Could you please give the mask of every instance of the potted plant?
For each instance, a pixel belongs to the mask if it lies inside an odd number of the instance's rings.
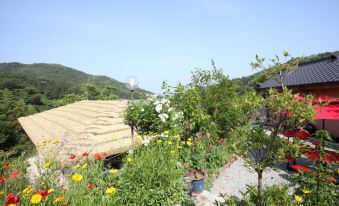
[[[194,193],[201,193],[204,189],[204,180],[207,175],[207,172],[202,170],[191,170],[187,175],[187,177],[191,178],[191,192]]]

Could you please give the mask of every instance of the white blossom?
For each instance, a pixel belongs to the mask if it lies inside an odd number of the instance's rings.
[[[160,113],[162,109],[162,104],[158,104],[157,106],[156,104],[155,110],[158,112],[156,113]]]
[[[160,104],[160,100],[159,102],[158,100],[154,102],[154,105],[156,105]]]
[[[160,114],[158,116],[162,122],[165,122],[168,117],[168,115],[164,113]]]
[[[148,139],[146,139],[142,141],[142,144],[146,146],[150,143],[150,140]]]
[[[174,109],[171,107],[167,110],[170,112]]]
[[[144,108],[143,109],[142,107],[141,112],[144,112]]]
[[[172,118],[173,121],[177,120],[179,117],[178,113],[175,113]]]

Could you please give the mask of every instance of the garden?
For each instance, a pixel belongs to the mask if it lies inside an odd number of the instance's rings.
[[[237,80],[232,80],[212,63],[212,70],[195,70],[189,84],[170,85],[165,81],[162,86],[163,95],[150,95],[145,99],[130,103],[125,113],[125,121],[141,136],[136,138],[136,147],[121,156],[122,164],[115,168],[109,162],[109,158],[106,153],[93,154],[89,151],[79,155],[69,154],[66,162],[60,163],[47,158],[36,162],[39,169],[39,176],[33,183],[27,180],[27,167],[26,158],[31,154],[24,154],[13,159],[5,155],[0,157],[0,203],[6,206],[25,205],[193,205],[191,190],[196,186],[192,182],[204,179],[204,189],[208,191],[224,166],[230,164],[237,158],[242,158],[245,162],[257,175],[257,184],[248,186],[247,190],[243,192],[241,198],[225,194],[221,195],[223,200],[216,201],[214,205],[302,205],[309,206],[314,205],[333,206],[339,204],[338,181],[338,152],[328,149],[327,145],[332,139],[325,129],[311,133],[302,128],[308,123],[314,121],[316,113],[314,106],[322,107],[325,103],[315,103],[312,95],[301,98],[283,85],[284,76],[280,75],[281,89],[271,89],[263,93],[247,88],[242,88]],[[276,74],[283,74],[295,69],[303,59],[293,58],[284,51],[285,61],[281,62],[278,56],[268,61],[257,56],[255,62],[251,63],[252,67],[261,71],[262,76],[254,80],[271,77]],[[293,185],[276,185],[267,187],[263,184],[264,172],[273,168],[280,163],[286,163],[289,169],[295,171],[288,174]],[[301,159],[308,159],[312,165],[296,164]],[[313,142],[307,141],[309,137],[313,138]],[[49,142],[48,144],[60,144],[57,142]],[[199,187],[196,192],[202,192]]]

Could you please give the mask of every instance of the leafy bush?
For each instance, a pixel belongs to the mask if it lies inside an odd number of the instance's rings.
[[[289,193],[289,187],[286,185],[275,185],[271,187],[266,187],[263,191],[263,205],[266,206],[288,206],[295,205],[295,202]],[[226,202],[216,202],[216,204],[214,205],[221,206],[227,205],[230,206],[256,206],[259,198],[258,195],[258,191],[255,186],[248,186],[246,191],[241,193],[242,194],[242,198],[241,199],[235,196],[230,196],[222,195]]]
[[[134,150],[132,154],[127,157],[127,162],[117,180],[118,193],[116,198],[117,204],[115,205],[174,205],[183,202],[185,195],[185,184],[183,180],[183,169],[182,165],[179,161],[179,156],[180,150],[177,146],[177,139],[173,137],[169,137],[158,137],[147,144],[147,146]]]
[[[319,205],[320,202],[322,206],[327,206],[336,205],[339,201],[339,195],[337,191],[338,186],[336,184],[336,173],[339,174],[339,170],[337,171],[334,169],[336,160],[331,154],[325,152],[324,148],[325,140],[330,141],[331,140],[330,136],[328,132],[323,130],[315,132],[317,138],[320,140],[320,145],[312,152],[314,156],[315,162],[313,168],[307,171],[302,171],[293,175],[292,178],[294,182],[296,190],[296,194],[300,197],[300,202],[307,206],[315,205]],[[303,151],[310,151],[309,148]]]
[[[187,196],[185,192],[185,184],[183,180],[184,170],[183,164],[179,162],[180,152],[188,147],[178,147],[178,137],[169,136],[168,133],[162,137],[157,137],[153,140],[147,140],[143,141],[144,145],[139,144],[137,148],[129,153],[125,158],[123,169],[119,171],[114,169],[105,168],[103,160],[104,154],[99,154],[89,155],[85,153],[81,156],[69,155],[67,164],[61,164],[52,160],[46,160],[43,162],[37,162],[41,176],[36,180],[34,185],[30,185],[25,178],[26,164],[22,164],[24,157],[15,160],[10,163],[7,158],[1,158],[0,179],[0,204],[5,204],[13,200],[9,197],[13,195],[20,198],[20,205],[30,205],[35,201],[41,205],[65,204],[71,205],[173,205],[188,202]],[[13,171],[17,171],[13,176]],[[39,200],[39,195],[43,196]]]

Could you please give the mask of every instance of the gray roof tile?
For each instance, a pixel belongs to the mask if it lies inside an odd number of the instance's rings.
[[[337,59],[334,61],[332,61],[328,58],[320,60],[302,64],[300,64],[298,69],[292,72],[285,77],[284,84],[287,86],[293,86],[304,85],[324,83],[333,82],[339,82],[339,55],[336,55]],[[280,87],[280,86],[277,80],[278,79],[278,75],[273,78],[261,84],[260,83],[260,88]]]

